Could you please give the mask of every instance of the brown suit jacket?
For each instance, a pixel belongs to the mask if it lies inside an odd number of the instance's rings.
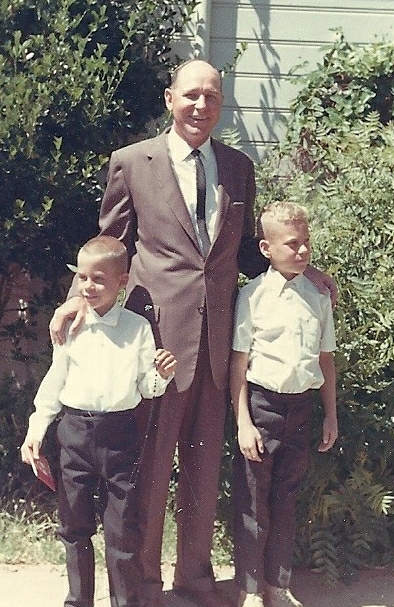
[[[99,221],[101,233],[118,237],[127,247],[131,257],[128,307],[146,316],[152,323],[158,344],[170,350],[178,360],[176,384],[179,391],[187,390],[193,379],[198,355],[204,308],[206,303],[210,353],[210,362],[214,381],[219,388],[226,385],[233,321],[233,311],[237,288],[238,267],[237,258],[238,250],[243,237],[251,237],[254,233],[253,207],[255,198],[255,183],[253,163],[246,155],[212,139],[218,170],[218,218],[211,249],[205,260],[201,254],[194,228],[170,162],[165,132],[157,137],[128,146],[113,152],[110,161],[106,191],[103,198]]]

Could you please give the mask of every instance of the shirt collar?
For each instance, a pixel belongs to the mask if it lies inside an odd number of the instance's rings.
[[[305,283],[305,278],[303,274],[299,274],[289,281],[279,272],[274,269],[270,266],[267,271],[265,277],[265,285],[271,290],[278,296],[287,288],[292,288],[296,291],[298,291],[301,295],[304,291]]]
[[[85,324],[90,326],[98,324],[105,324],[111,326],[116,326],[118,322],[121,311],[121,308],[119,304],[115,303],[115,304],[105,315],[101,316],[93,309],[89,307],[86,315]]]
[[[183,161],[187,159],[193,149],[187,142],[178,135],[174,128],[171,128],[168,134],[168,144],[173,161]],[[198,149],[200,150],[205,159],[208,159],[212,151],[211,137],[209,137]]]

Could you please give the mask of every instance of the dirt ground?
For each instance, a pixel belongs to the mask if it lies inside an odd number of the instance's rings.
[[[304,607],[394,607],[394,567],[361,571],[359,578],[349,585],[338,584],[334,589],[327,589],[322,583],[321,577],[316,573],[304,571],[294,571],[292,587],[293,593],[304,603]],[[23,565],[0,565],[0,607],[62,607],[67,591],[67,579],[64,566],[44,565],[33,566]],[[164,607],[197,607],[185,600],[175,596],[171,591],[173,568],[169,566],[163,566],[164,592]],[[95,607],[110,607],[105,570],[97,572]],[[233,582],[233,570],[229,567],[216,569],[217,582],[221,589],[235,599],[236,593]]]

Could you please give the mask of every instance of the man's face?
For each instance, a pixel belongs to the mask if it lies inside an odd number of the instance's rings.
[[[183,67],[180,71],[173,87],[165,89],[165,100],[167,109],[171,111],[173,116],[173,126],[178,135],[194,148],[201,146],[209,137],[213,129],[219,120],[223,99],[219,74],[213,67],[202,61],[195,61]]]

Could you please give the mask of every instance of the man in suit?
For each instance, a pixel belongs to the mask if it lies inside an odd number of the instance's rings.
[[[216,589],[210,559],[226,406],[225,392],[227,387],[234,301],[236,296],[239,252],[245,251],[254,234],[253,208],[255,196],[254,165],[246,155],[213,139],[211,133],[219,119],[223,100],[220,74],[209,62],[193,59],[175,69],[170,86],[165,91],[165,103],[173,118],[172,128],[157,137],[112,152],[106,189],[102,203],[99,222],[101,233],[117,237],[127,246],[131,259],[127,306],[146,316],[152,323],[157,342],[173,352],[178,361],[178,371],[174,386],[160,400],[156,418],[144,447],[141,476],[142,488],[142,544],[141,555],[144,607],[160,607],[162,587],[160,569],[162,536],[168,489],[176,444],[179,456],[179,475],[177,489],[177,557],[174,584],[175,592],[192,600],[200,607],[229,607],[232,603]],[[193,151],[199,149],[205,175],[205,236],[196,217],[198,190],[195,174],[200,170]],[[67,301],[62,313],[59,309],[52,324],[52,333],[57,333],[61,324],[60,319],[79,307]]]
[[[174,585],[176,590],[205,607],[225,607],[230,603],[214,589],[210,558],[226,405],[224,391],[226,387],[234,301],[238,274],[237,254],[242,236],[254,236],[253,208],[255,196],[254,164],[244,154],[212,139],[210,135],[219,118],[222,104],[221,80],[217,70],[203,61],[192,61],[178,68],[173,77],[171,86],[165,90],[165,102],[173,117],[173,125],[170,131],[155,138],[122,149],[112,154],[108,182],[101,209],[100,220],[101,232],[117,236],[127,245],[132,254],[129,285],[133,309],[142,313],[153,312],[153,323],[157,339],[176,354],[179,367],[176,392],[171,390],[161,401],[156,430],[155,456],[148,459],[152,476],[142,513],[144,520],[143,545],[141,555],[145,591],[150,600],[149,607],[159,605],[161,541],[166,503],[175,447],[178,443],[179,471],[177,495],[177,560]],[[196,163],[191,153],[193,149],[201,149],[206,177],[206,224],[211,244],[206,258],[202,252],[196,220]]]

